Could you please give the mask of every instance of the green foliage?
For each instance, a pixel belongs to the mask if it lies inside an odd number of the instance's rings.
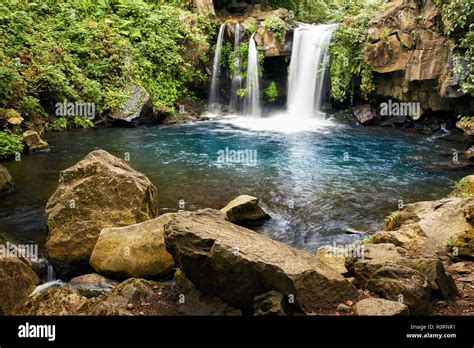
[[[52,125],[53,129],[58,130],[64,130],[68,128],[68,122],[66,118],[64,117],[60,117],[58,118],[52,122]]]
[[[21,136],[14,133],[6,127],[4,131],[0,132],[0,158],[4,159],[13,156],[17,153],[21,153],[24,147],[23,140]]]
[[[278,89],[276,84],[273,80],[264,91],[264,93],[266,97],[269,102],[273,103],[278,99],[279,95]]]
[[[444,33],[453,39],[456,45],[456,50],[453,57],[454,65],[454,73],[459,78],[460,82],[461,91],[465,93],[469,93],[474,96],[474,24],[472,21],[472,16],[474,12],[474,2],[462,0],[438,0],[438,5],[442,5],[442,17],[444,22],[448,24]]]
[[[274,15],[269,18],[263,22],[263,26],[267,29],[274,34],[277,39],[281,39],[281,35],[286,26],[284,21],[280,18]]]
[[[240,99],[241,98],[245,97],[246,93],[246,89],[244,88],[240,88],[242,89],[238,89],[237,91],[237,95]]]
[[[334,33],[330,46],[330,54],[332,59],[330,71],[331,89],[331,96],[335,99],[341,101],[354,98],[354,92],[357,88],[361,93],[362,97],[367,98],[369,94],[373,91],[375,87],[372,80],[372,72],[364,60],[364,55],[368,34],[367,29],[369,20],[372,18],[374,10],[378,5],[378,1],[372,2],[354,1],[350,7],[345,6],[333,14],[333,19],[338,19],[342,21],[338,26]],[[347,12],[345,14],[341,13],[344,8]]]
[[[88,118],[87,117],[83,117],[75,116],[73,121],[75,126],[78,128],[89,128],[94,127],[94,125],[92,121]]]
[[[370,235],[362,239],[362,243],[365,244],[369,244],[373,243],[373,238],[374,236],[372,235]]]
[[[180,98],[185,98],[193,94],[187,88],[187,83],[193,79],[203,80],[203,75],[195,73],[189,63],[183,56],[186,44],[208,42],[208,33],[215,31],[208,19],[185,10],[187,0],[164,1],[122,0],[80,0],[74,1],[62,0],[32,1],[10,0],[0,3],[0,108],[12,108],[20,112],[22,116],[39,123],[44,122],[48,113],[52,113],[54,104],[63,100],[95,103],[97,116],[113,112],[122,105],[126,97],[124,92],[133,79],[142,84],[151,95],[156,106],[172,110]]]

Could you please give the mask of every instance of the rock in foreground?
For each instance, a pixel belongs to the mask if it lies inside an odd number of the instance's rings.
[[[35,289],[36,285],[40,283],[40,280],[30,267],[19,258],[2,258],[0,260],[0,315],[9,315],[15,306],[21,302]]]
[[[262,221],[270,218],[270,216],[264,212],[262,208],[259,205],[259,200],[258,198],[246,195],[241,195],[236,198],[230,202],[223,208],[222,207],[221,212],[225,214],[227,220],[234,223],[239,224],[245,224],[245,223]]]
[[[58,288],[51,288],[41,292],[29,298],[14,310],[13,315],[28,316],[55,316],[78,315],[80,308],[87,302],[87,298],[82,296],[70,289],[62,287]]]
[[[111,275],[141,278],[146,278],[166,275],[174,268],[174,261],[172,257],[166,250],[164,242],[164,224],[168,222],[172,218],[173,214],[166,214],[157,218],[141,223],[124,227],[114,228],[107,228],[102,231],[96,244],[91,256],[90,262],[96,271],[100,273]]]
[[[36,131],[28,130],[23,133],[23,135],[24,141],[27,147],[30,152],[44,151],[49,149],[49,146],[47,142],[43,140],[40,136]]]
[[[222,213],[211,208],[198,211],[178,213],[165,227],[165,241],[167,249],[174,257],[177,263],[187,276],[201,291],[221,297],[226,302],[235,307],[251,311],[254,297],[272,290],[282,292],[291,304],[291,299],[305,311],[316,311],[320,306],[335,302],[342,302],[357,295],[356,289],[339,274],[321,262],[314,256],[226,221]]]
[[[355,315],[362,316],[392,316],[409,315],[409,311],[408,307],[404,304],[398,301],[392,301],[383,299],[375,298],[370,298],[359,301],[354,307],[354,311]]]
[[[58,188],[48,201],[46,211],[48,218],[49,237],[46,245],[50,258],[55,262],[60,271],[68,271],[73,264],[82,264],[87,265],[91,254],[100,232],[103,228],[129,225],[145,221],[154,218],[157,213],[157,190],[147,177],[131,168],[123,161],[102,150],[91,151],[83,160],[73,166],[61,172]]]
[[[95,273],[91,273],[80,276],[74,278],[69,281],[68,286],[70,288],[81,295],[88,298],[95,297],[99,296],[111,291],[114,287],[118,285],[119,283],[113,280],[104,277],[100,275]]]

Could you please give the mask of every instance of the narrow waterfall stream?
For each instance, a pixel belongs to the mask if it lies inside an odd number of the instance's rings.
[[[326,94],[326,86],[327,66],[329,63],[329,57],[327,53],[327,49],[331,38],[332,32],[337,25],[331,24],[314,25],[300,24],[295,30],[288,81],[289,82],[288,95],[288,113],[293,117],[304,118],[311,117],[322,112],[321,108]]]
[[[210,89],[209,106],[210,109],[219,109],[219,88],[221,72],[221,68],[220,64],[224,34],[225,24],[221,24],[219,31],[213,62],[213,67],[211,85]]]
[[[241,110],[241,105],[239,95],[238,96],[239,91],[242,87],[242,66],[240,54],[240,23],[236,23],[234,31],[234,73],[232,79],[231,91],[230,102],[229,108],[231,112],[238,114]]]
[[[252,35],[249,42],[248,58],[247,65],[246,88],[246,92],[244,100],[244,115],[248,116],[259,117],[261,116],[260,95],[260,91],[258,57],[258,52],[254,38],[254,35]]]

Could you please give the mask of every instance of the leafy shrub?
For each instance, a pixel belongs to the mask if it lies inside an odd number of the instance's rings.
[[[7,128],[0,132],[0,158],[4,159],[12,156],[23,151],[24,147],[23,143],[23,139],[21,136],[14,133]]]
[[[268,19],[263,22],[263,26],[274,34],[277,39],[280,39],[281,37],[282,32],[285,28],[285,23],[282,19],[277,16],[273,15]]]
[[[474,97],[474,24],[472,21],[472,16],[474,12],[474,3],[471,1],[457,0],[438,0],[438,5],[442,5],[442,17],[445,22],[449,24],[445,30],[445,34],[451,37],[456,44],[457,49],[453,57],[454,65],[454,73],[459,78],[460,82],[461,91],[465,93],[469,93]]]
[[[269,102],[273,103],[278,99],[279,95],[278,89],[276,84],[273,80],[264,91],[264,93],[266,97]]]

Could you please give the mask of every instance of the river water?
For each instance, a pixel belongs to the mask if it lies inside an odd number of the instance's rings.
[[[293,129],[291,121],[279,128],[278,119],[265,121],[264,125],[250,118],[222,121],[212,121],[172,126],[96,129],[53,133],[46,135],[52,152],[26,155],[18,162],[12,161],[5,164],[15,180],[17,190],[12,194],[0,197],[0,232],[17,242],[36,242],[43,246],[47,233],[44,210],[48,197],[55,191],[60,171],[74,164],[93,149],[102,148],[122,159],[129,158],[132,167],[148,176],[158,189],[160,213],[177,211],[183,199],[186,211],[207,207],[220,208],[241,193],[260,197],[266,209],[274,218],[261,225],[251,227],[259,232],[289,244],[312,252],[322,244],[345,243],[362,236],[345,234],[347,229],[373,232],[382,227],[384,217],[397,208],[400,199],[403,203],[440,198],[450,192],[455,182],[469,173],[469,169],[452,169],[450,154],[453,148],[462,149],[466,146],[442,138],[429,141],[428,137],[392,129],[355,127],[339,124],[321,124]],[[233,163],[229,157],[218,157],[226,148],[228,153],[236,149],[256,156],[256,163]]]

